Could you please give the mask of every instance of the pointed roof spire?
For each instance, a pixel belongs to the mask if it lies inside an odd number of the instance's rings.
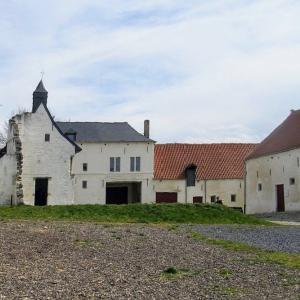
[[[38,85],[33,93],[33,106],[32,111],[34,114],[42,102],[46,107],[47,105],[48,92],[45,88],[42,80],[41,79]]]
[[[42,79],[41,79],[39,83],[34,92],[44,93],[48,93],[44,86]]]

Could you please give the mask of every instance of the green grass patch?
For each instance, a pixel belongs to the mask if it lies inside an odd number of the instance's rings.
[[[232,271],[226,268],[224,268],[220,270],[219,273],[221,276],[227,279],[228,278],[232,275]]]
[[[201,235],[195,232],[191,232],[189,236],[195,239],[203,241],[210,244],[220,246],[226,249],[230,250],[239,251],[243,251],[249,253],[254,254],[256,261],[276,263],[282,265],[289,267],[300,269],[300,254],[292,254],[283,252],[271,251],[259,249],[255,247],[250,246],[244,243],[236,242],[220,239],[209,238]]]
[[[265,225],[271,224],[269,222],[250,216],[245,215],[239,212],[221,205],[210,205],[206,204],[198,205],[172,204],[132,204],[128,205],[79,205],[57,206],[46,206],[42,207],[30,206],[0,207],[0,219],[45,220],[58,220],[85,221],[107,223],[166,223],[211,224],[242,224]]]
[[[195,276],[200,274],[202,272],[197,271],[193,271],[186,269],[177,269],[174,267],[170,267],[161,272],[161,279],[168,280],[174,280],[179,279],[190,276]]]

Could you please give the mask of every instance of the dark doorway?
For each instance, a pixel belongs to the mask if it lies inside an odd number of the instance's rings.
[[[48,189],[48,178],[37,178],[35,181],[35,205],[38,206],[43,206],[47,205]]]
[[[157,192],[156,195],[156,203],[177,203],[177,193],[169,192]]]
[[[280,185],[276,185],[277,201],[277,211],[279,212],[283,212],[285,211],[284,194],[284,185],[282,184]]]
[[[107,187],[106,190],[106,204],[128,204],[128,187]]]

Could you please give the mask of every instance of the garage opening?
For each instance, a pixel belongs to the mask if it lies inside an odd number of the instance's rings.
[[[122,204],[141,203],[141,182],[126,182],[122,183],[118,182],[119,183],[107,183],[106,186],[106,204],[114,204],[118,205]]]
[[[177,203],[177,193],[175,192],[157,192],[156,195],[156,203]]]

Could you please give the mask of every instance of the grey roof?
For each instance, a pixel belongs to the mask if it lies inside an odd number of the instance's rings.
[[[76,132],[76,142],[154,142],[154,141],[146,137],[138,132],[133,128],[126,122],[111,123],[97,122],[57,122],[57,124],[63,133]]]
[[[48,93],[44,86],[43,82],[41,79],[40,81],[34,92],[44,93]]]

